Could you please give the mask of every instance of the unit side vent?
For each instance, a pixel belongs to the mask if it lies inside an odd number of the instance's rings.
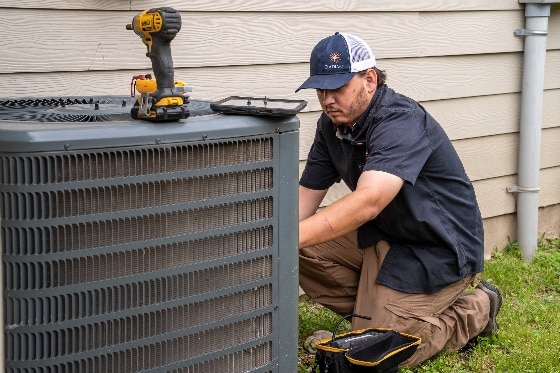
[[[274,185],[276,161],[272,137],[253,136],[233,140],[164,146],[151,146],[44,153],[0,154],[0,204],[4,279],[5,371],[12,373],[78,372],[83,373],[142,372],[208,373],[212,372],[237,373],[255,370],[272,372],[278,361],[278,350],[274,346],[279,291],[274,279],[278,275],[277,226],[278,185]]]

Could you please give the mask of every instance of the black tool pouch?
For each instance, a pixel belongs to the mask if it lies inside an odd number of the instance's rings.
[[[381,328],[376,328],[356,330],[336,336],[336,331],[342,320],[351,317],[369,318],[354,314],[342,317],[334,328],[332,338],[323,339],[317,342],[314,368],[311,372],[328,373],[386,373],[397,372],[398,365],[413,355],[421,341],[419,337],[397,332],[393,330]]]

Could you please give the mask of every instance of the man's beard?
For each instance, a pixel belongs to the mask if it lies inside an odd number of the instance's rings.
[[[350,126],[354,125],[356,121],[367,107],[369,103],[368,96],[367,98],[366,88],[362,86],[355,100],[351,104],[347,110],[345,114],[346,120],[338,120],[331,118],[331,119],[336,126]]]

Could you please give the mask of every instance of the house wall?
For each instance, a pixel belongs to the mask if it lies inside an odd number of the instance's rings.
[[[388,72],[388,84],[398,91],[419,101],[440,121],[454,143],[474,184],[485,224],[487,256],[516,238],[516,197],[506,189],[516,183],[523,40],[513,35],[515,29],[525,27],[524,6],[513,0],[421,0],[417,1],[389,0],[366,1],[354,0],[213,1],[203,0],[178,1],[50,0],[46,1],[26,0],[16,2],[1,0],[0,7],[5,26],[0,63],[0,97],[129,95],[132,75],[150,72],[151,65],[141,40],[125,27],[139,11],[158,6],[170,6],[182,11],[182,29],[172,44],[176,79],[184,80],[193,87],[192,99],[215,100],[232,95],[249,95],[308,100],[308,107],[301,113],[300,172],[303,168],[320,110],[313,91],[308,90],[295,94],[294,90],[307,77],[309,53],[317,41],[335,31],[355,33],[368,41],[375,53],[379,67]],[[552,5],[547,43],[540,182],[541,183],[539,233],[558,236],[560,230],[560,39],[560,7]],[[328,194],[324,205],[349,192],[343,185],[336,185]]]

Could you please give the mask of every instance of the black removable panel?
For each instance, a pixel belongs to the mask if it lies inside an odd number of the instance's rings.
[[[288,116],[297,114],[307,105],[307,101],[301,100],[275,99],[263,97],[231,96],[210,104],[211,109],[217,112],[229,114],[257,115],[266,116]]]

